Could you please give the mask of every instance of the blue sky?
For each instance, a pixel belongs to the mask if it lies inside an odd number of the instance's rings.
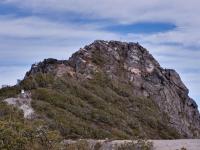
[[[200,6],[200,1],[194,0],[187,1],[177,0],[176,1],[170,0],[166,1],[156,0],[141,0],[139,1],[133,0],[58,0],[2,0],[0,2],[0,85],[5,84],[15,84],[17,78],[22,79],[26,71],[30,69],[31,64],[50,57],[60,59],[67,59],[70,55],[81,47],[92,42],[97,39],[110,40],[118,40],[138,42],[149,50],[164,68],[173,68],[178,72],[190,91],[190,96],[196,100],[200,106],[200,60],[200,36],[199,31],[200,21],[199,17],[200,11],[198,7]]]

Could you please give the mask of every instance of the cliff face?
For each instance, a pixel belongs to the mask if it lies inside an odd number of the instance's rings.
[[[90,45],[86,46],[75,53],[67,61],[60,61],[53,59],[48,59],[38,64],[34,64],[29,72],[26,73],[25,79],[30,77],[39,72],[44,73],[49,73],[53,74],[55,78],[71,78],[81,83],[87,82],[94,79],[98,73],[104,73],[111,81],[130,86],[131,94],[136,97],[141,97],[153,100],[158,105],[159,111],[163,114],[165,114],[168,119],[167,124],[174,129],[183,137],[191,138],[200,137],[200,116],[195,101],[188,96],[188,90],[181,80],[177,72],[171,69],[163,69],[148,51],[137,43],[128,43],[116,41],[96,41]]]

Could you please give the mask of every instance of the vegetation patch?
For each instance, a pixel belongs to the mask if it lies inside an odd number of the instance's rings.
[[[59,143],[64,139],[123,139],[137,139],[138,137],[142,138],[155,139],[164,138],[169,139],[178,138],[179,134],[174,130],[167,126],[168,121],[166,115],[161,113],[157,105],[150,99],[142,97],[136,97],[132,94],[133,86],[119,81],[111,81],[104,73],[98,72],[92,80],[87,80],[81,82],[69,77],[55,78],[50,74],[45,74],[39,73],[27,78],[18,86],[6,88],[0,90],[0,105],[1,137],[4,142],[1,146],[2,150],[6,145],[10,145],[12,147],[5,147],[8,149],[26,149],[27,146],[35,148],[42,149],[63,146]],[[19,94],[21,89],[29,90],[32,94],[32,106],[37,116],[35,119],[30,121],[24,120],[22,112],[11,106],[7,106],[2,100],[9,97],[14,97]],[[38,138],[38,134],[34,131],[38,131],[38,127],[40,127],[45,136]],[[46,138],[46,142],[40,142],[45,140]],[[33,146],[29,145],[33,142]]]

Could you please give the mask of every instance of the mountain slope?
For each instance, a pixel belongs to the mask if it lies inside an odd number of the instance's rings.
[[[136,43],[129,43],[114,41],[95,41],[95,42],[81,49],[75,53],[67,60],[47,59],[37,64],[32,65],[31,70],[27,72],[23,81],[17,86],[0,90],[0,99],[2,100],[11,97],[16,97],[22,88],[30,92],[32,100],[31,105],[36,113],[29,122],[29,127],[35,130],[39,127],[44,127],[50,132],[57,132],[58,139],[79,138],[88,138],[101,139],[105,138],[116,139],[148,138],[155,139],[192,138],[200,137],[200,118],[196,103],[188,95],[188,90],[182,82],[176,71],[169,69],[163,69],[155,59],[148,52],[145,48]],[[9,110],[6,114],[2,109],[8,106],[2,101],[1,118],[4,122],[8,121]],[[24,124],[22,112],[15,121]]]

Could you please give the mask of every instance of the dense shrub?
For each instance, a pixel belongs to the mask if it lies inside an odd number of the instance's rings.
[[[12,87],[8,87],[0,89],[0,100],[3,99],[11,97],[16,97],[20,92],[20,87],[18,86],[14,86]]]
[[[83,140],[80,140],[74,143],[71,143],[66,145],[66,150],[91,150],[90,146],[89,148],[89,143],[87,141]]]
[[[41,87],[47,87],[52,85],[54,81],[54,76],[51,74],[36,73],[34,76],[32,75],[26,78],[20,83],[20,87],[26,90],[28,90],[35,89]]]
[[[2,102],[0,102],[0,149],[13,150],[32,150],[39,149],[37,150],[48,149],[57,149],[57,148],[62,146],[60,143],[62,139],[59,132],[56,130],[51,130],[47,125],[46,127],[45,121],[38,119],[37,119],[30,121],[24,119],[23,117],[23,113],[16,108],[12,106],[9,106]]]

